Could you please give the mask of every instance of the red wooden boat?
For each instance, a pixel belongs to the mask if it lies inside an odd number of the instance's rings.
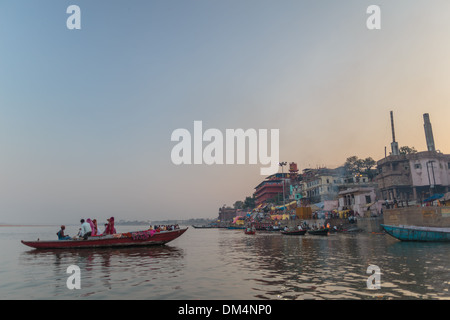
[[[252,235],[256,234],[256,229],[254,228],[246,228],[244,232],[246,234]]]
[[[99,248],[116,247],[139,246],[143,246],[162,245],[177,238],[183,234],[188,228],[183,229],[177,229],[169,231],[163,231],[157,232],[153,230],[140,231],[101,236],[90,237],[86,240],[55,240],[43,241],[39,240],[35,241],[21,241],[23,244],[38,249],[58,249]]]

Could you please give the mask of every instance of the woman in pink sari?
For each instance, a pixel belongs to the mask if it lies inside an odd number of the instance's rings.
[[[98,220],[94,219],[92,221],[94,225],[94,230],[92,231],[96,233],[93,235],[100,235],[100,233],[98,229],[97,221]]]
[[[91,219],[89,218],[85,221],[89,224],[91,228],[91,236],[95,236],[97,235],[95,226]]]
[[[116,230],[114,226],[114,217],[109,218],[111,219],[107,219],[108,223],[103,234],[115,234],[116,232]]]

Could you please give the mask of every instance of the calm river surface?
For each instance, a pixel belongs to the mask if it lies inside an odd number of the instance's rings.
[[[0,299],[127,299],[189,300],[324,299],[450,299],[450,244],[431,243],[403,243],[383,234],[334,234],[327,236],[289,236],[261,231],[255,235],[245,235],[242,230],[211,229],[195,229],[191,227],[179,238],[162,247],[57,251],[38,251],[22,245],[19,240],[54,239],[59,227],[0,227]],[[78,265],[81,271],[81,289],[69,290],[65,284],[69,276],[66,269],[71,265]],[[381,269],[380,290],[367,289],[367,267],[374,264]],[[142,227],[118,227],[118,232],[142,230]],[[78,227],[67,226],[66,233],[73,235]]]

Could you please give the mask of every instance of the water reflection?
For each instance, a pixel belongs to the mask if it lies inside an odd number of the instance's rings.
[[[126,297],[133,299],[145,298],[142,290],[150,288],[155,280],[159,283],[162,278],[179,273],[183,266],[184,250],[179,248],[166,245],[166,246],[119,248],[78,249],[64,250],[31,250],[24,252],[21,256],[21,264],[28,266],[30,270],[39,270],[39,275],[30,273],[27,282],[53,287],[51,295],[57,297],[71,296],[74,292],[67,289],[66,281],[69,276],[66,271],[70,265],[80,266],[82,289],[79,296],[86,297],[92,296],[96,298],[103,297],[107,294],[111,296],[111,289],[122,299]],[[130,293],[120,287],[123,282],[126,288],[132,287],[139,288]],[[42,264],[47,265],[46,272],[42,272]]]
[[[397,265],[388,265],[390,272],[387,278],[395,287],[395,291],[403,295],[408,295],[423,299],[437,299],[449,297],[449,283],[446,279],[450,278],[450,258],[447,253],[449,247],[444,243],[397,242],[394,242],[386,248],[389,256],[396,257]]]
[[[0,259],[1,295],[8,298],[45,299],[89,298],[96,299],[167,299],[190,300],[213,299],[381,299],[449,299],[450,259],[448,255],[448,244],[430,243],[404,243],[382,234],[334,234],[324,237],[307,235],[301,236],[286,236],[276,233],[260,232],[253,236],[246,235],[241,230],[193,229],[166,246],[142,248],[49,250],[30,250],[20,243],[24,230],[13,239],[0,235],[0,241],[4,250],[3,259]],[[65,270],[73,264],[81,268],[81,290],[68,290],[66,284],[68,275]],[[368,265],[377,265],[381,270],[381,290],[367,290]],[[52,228],[47,234],[55,235]]]
[[[407,299],[448,298],[449,271],[450,259],[446,254],[445,244],[405,243],[394,240],[386,235],[372,234],[332,234],[327,237],[307,236],[291,237],[260,232],[256,237],[236,237],[232,239],[225,237],[221,240],[222,258],[228,261],[228,257],[236,258],[237,252],[241,252],[239,265],[245,267],[251,276],[246,279],[251,282],[255,298],[264,299]],[[381,290],[367,290],[367,269],[369,265],[378,265],[382,271]]]

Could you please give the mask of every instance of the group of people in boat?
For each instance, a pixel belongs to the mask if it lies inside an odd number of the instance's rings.
[[[253,225],[248,226],[246,228],[246,232],[251,233],[256,232],[256,227]]]
[[[149,230],[154,230],[158,232],[159,231],[169,231],[173,230],[180,229],[179,225],[177,224],[173,225],[156,225],[154,226],[150,225]]]
[[[320,224],[316,223],[312,225],[310,229],[313,230],[319,230],[326,229],[330,229],[330,223],[324,224]]]
[[[90,237],[95,236],[100,236],[112,234],[116,234],[116,230],[114,226],[114,217],[112,217],[106,220],[108,221],[104,226],[104,231],[100,232],[96,219],[91,219],[89,218],[85,220],[83,219],[80,220],[81,225],[78,233],[75,237],[71,237],[65,234],[65,227],[63,224],[57,234],[59,240],[69,240],[82,239],[86,240]]]
[[[298,223],[296,226],[293,230],[298,230],[298,231],[305,230],[314,230],[329,229],[330,227],[330,223],[325,224],[321,224],[315,223],[310,226],[306,221],[304,221],[299,225]],[[291,229],[287,226],[285,226],[283,230],[286,231],[290,231]]]

